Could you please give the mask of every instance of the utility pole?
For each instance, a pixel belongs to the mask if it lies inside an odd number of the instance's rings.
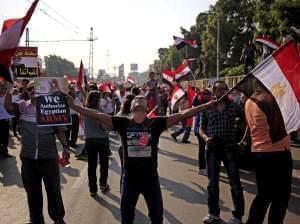
[[[89,78],[94,78],[93,63],[94,51],[93,42],[97,39],[94,39],[93,34],[93,27],[91,27],[90,30],[90,38],[87,40],[90,41],[89,59],[89,69],[88,67],[89,73]]]
[[[217,57],[216,61],[217,65],[216,64],[217,70],[217,77],[219,80],[219,63],[220,47],[220,29],[219,18],[217,18]]]
[[[107,64],[107,75],[109,72],[109,63],[110,51],[108,50],[106,50]]]
[[[26,28],[26,33],[25,46],[28,47],[29,47],[29,28]]]
[[[116,72],[117,68],[117,67],[118,66],[114,65],[113,64],[114,76],[117,76]]]

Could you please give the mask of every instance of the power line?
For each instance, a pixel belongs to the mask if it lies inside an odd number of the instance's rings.
[[[90,39],[81,40],[77,39],[79,40],[73,39],[66,39],[64,40],[31,40],[28,42],[37,43],[43,43],[58,42],[79,42],[90,41]],[[94,40],[96,40],[95,38]]]
[[[80,33],[79,32],[64,24],[52,16],[50,15],[49,14],[46,10],[41,8],[40,6],[39,9],[43,14],[44,14],[54,21],[58,24],[60,25],[66,29],[67,29],[79,35],[83,35],[85,36],[84,34]],[[30,0],[26,0],[27,2],[32,3]]]
[[[46,2],[41,0],[42,3],[51,10],[57,15],[61,18],[67,22],[71,25],[75,27],[76,29],[80,30],[80,28],[76,25],[70,21],[60,14],[57,10],[53,9],[53,7],[50,7]]]

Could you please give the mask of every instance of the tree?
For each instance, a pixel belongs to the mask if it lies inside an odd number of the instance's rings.
[[[266,35],[280,42],[281,40],[281,32],[284,30],[288,31],[291,25],[299,28],[300,24],[300,0],[218,0],[208,11],[199,13],[196,19],[196,23],[190,27],[190,30],[180,27],[180,31],[184,38],[196,40],[201,45],[196,50],[190,47],[186,47],[178,51],[173,46],[159,49],[159,57],[161,66],[176,67],[181,63],[183,58],[199,58],[202,60],[196,62],[191,65],[192,69],[197,77],[205,77],[201,73],[204,62],[204,60],[209,77],[216,77],[217,41],[217,25],[219,20],[220,42],[220,52],[219,56],[220,66],[221,74],[226,76],[226,71],[235,71],[231,74],[239,73],[241,64],[240,57],[245,43],[252,41],[259,35]]]
[[[46,77],[47,76],[51,76],[62,77],[65,75],[76,75],[77,73],[77,71],[75,67],[73,62],[69,61],[68,60],[55,55],[44,56],[45,68]]]
[[[281,30],[289,30],[290,26],[294,26],[299,27],[300,23],[300,0],[257,0],[256,9],[256,13],[254,18],[257,25],[257,29],[256,34],[259,35],[266,35],[273,39],[274,39],[280,42],[281,38]]]
[[[255,3],[253,0],[218,0],[215,5],[210,8],[208,14],[204,44],[204,52],[208,55],[209,67],[209,75],[215,76],[216,72],[217,42],[217,25],[219,21],[220,43],[220,50],[219,57],[221,70],[230,67],[238,65],[243,46],[248,41],[253,39],[253,35],[254,31],[253,22]]]

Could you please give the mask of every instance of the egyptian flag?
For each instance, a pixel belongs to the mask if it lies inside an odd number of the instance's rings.
[[[173,112],[175,107],[175,106],[179,101],[185,94],[185,93],[181,88],[179,85],[175,84],[174,86],[173,84],[173,90],[171,96],[171,108]]]
[[[179,37],[173,36],[174,42],[174,44],[177,50],[179,50],[187,45],[194,48],[198,48],[198,44],[197,44],[196,40],[187,40]]]
[[[261,109],[266,113],[268,118],[270,113],[272,116],[276,116],[276,122],[281,122],[283,128],[288,134],[300,128],[300,105],[299,107],[300,99],[300,57],[297,45],[293,40],[284,45],[271,55],[255,68],[241,81],[232,89],[236,89],[242,92],[247,96],[254,100]],[[255,89],[258,84],[262,85],[270,92],[274,102],[271,110],[267,110],[268,107],[261,105],[259,100],[255,98]],[[274,135],[278,134],[281,130],[277,130]]]
[[[128,82],[132,84],[135,84],[136,82],[135,78],[133,76],[129,75],[128,74],[127,81]]]
[[[187,90],[188,98],[189,106],[192,107],[192,102],[196,94],[195,90],[189,85],[187,86]]]
[[[277,50],[280,46],[280,44],[273,40],[269,38],[265,37],[262,37],[260,36],[256,38],[256,42],[260,43],[267,46],[272,49],[275,50]]]
[[[155,117],[159,116],[159,108],[157,104],[150,112],[146,115],[148,119],[155,118]]]
[[[11,69],[10,70],[12,56],[13,57],[14,56],[18,46],[19,42],[24,30],[32,15],[38,3],[38,0],[35,0],[23,18],[15,19],[11,19],[5,20],[2,28],[2,32],[0,36],[0,76],[3,76],[4,79],[10,82],[12,82],[13,81]]]
[[[187,59],[183,59],[183,60],[182,64],[186,64],[189,65],[195,61],[199,59],[197,58],[189,58]]]
[[[98,86],[99,91],[103,93],[111,93],[111,90],[108,84],[106,83],[100,83]]]
[[[80,65],[80,66],[78,74],[77,82],[77,86],[78,88],[82,88],[82,85],[84,81],[83,74],[83,64],[82,59]]]
[[[174,72],[174,78],[176,81],[180,79],[185,76],[189,75],[191,71],[191,69],[190,69],[188,64],[184,63],[180,65]]]
[[[164,70],[162,71],[163,83],[164,83],[171,87],[172,87],[173,84],[172,84],[174,81],[174,76],[175,76],[173,72],[174,71],[168,70]]]

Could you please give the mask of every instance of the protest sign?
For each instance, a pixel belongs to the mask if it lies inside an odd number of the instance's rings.
[[[39,72],[38,71],[39,67],[38,66],[38,48],[36,47],[18,47],[15,55],[13,58],[12,70],[15,76],[19,78],[30,78],[37,77]]]
[[[67,125],[71,124],[70,110],[67,104],[66,100],[65,95],[68,91],[68,85],[67,80],[61,77],[38,77],[34,79],[35,81],[36,110],[37,120],[38,126],[50,126]]]

